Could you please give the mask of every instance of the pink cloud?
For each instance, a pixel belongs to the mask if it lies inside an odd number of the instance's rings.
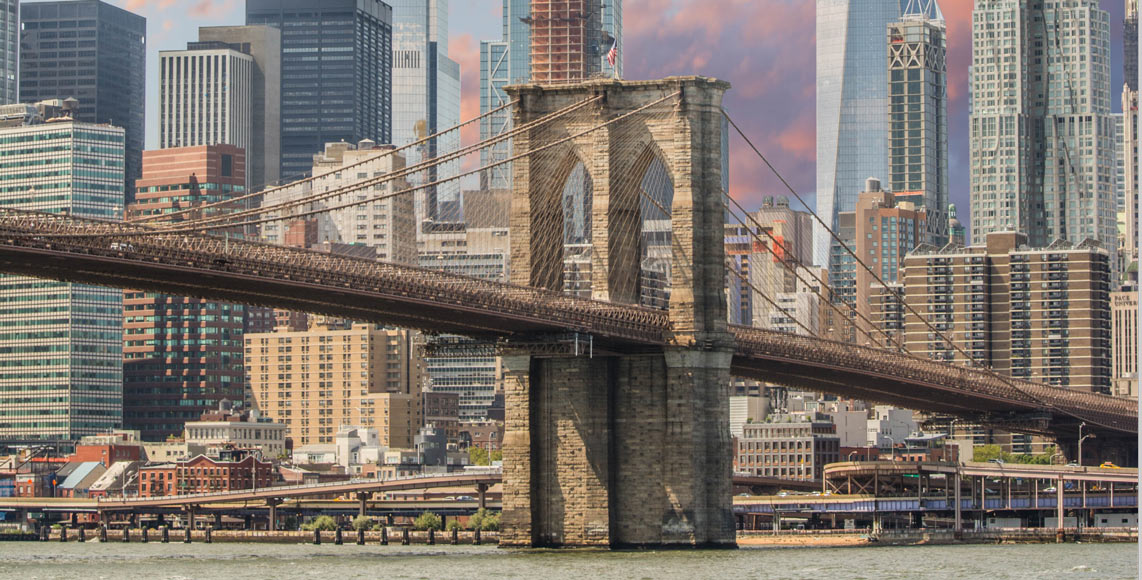
[[[449,38],[449,57],[459,63],[461,68],[461,89],[463,97],[461,101],[461,120],[467,120],[478,117],[480,113],[479,89],[480,85],[480,51],[479,44],[470,33]],[[464,127],[461,132],[462,143],[474,143],[479,141],[479,123],[473,123]],[[473,169],[472,164],[478,161],[474,156],[470,156],[464,160],[465,169]]]
[[[232,12],[237,6],[237,0],[196,0],[188,11],[188,15],[194,18],[210,20],[220,18]]]

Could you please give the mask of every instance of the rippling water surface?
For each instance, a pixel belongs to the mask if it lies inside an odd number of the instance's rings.
[[[311,579],[387,579],[510,578],[552,580],[604,578],[745,579],[995,579],[1137,579],[1137,545],[1057,545],[878,547],[832,549],[768,548],[691,552],[507,551],[492,547],[281,545],[232,544],[0,543],[0,579],[141,580],[306,578]]]

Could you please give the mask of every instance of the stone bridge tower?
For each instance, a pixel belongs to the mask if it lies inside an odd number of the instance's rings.
[[[507,88],[518,104],[514,109],[515,127],[594,96],[602,97],[582,110],[513,139],[516,153],[536,149],[670,96],[652,115],[634,115],[573,140],[557,154],[531,155],[515,161],[511,217],[511,282],[562,292],[563,262],[563,229],[563,185],[574,164],[581,161],[593,184],[592,221],[592,294],[594,299],[638,303],[639,245],[629,239],[641,226],[637,196],[619,194],[636,186],[654,158],[661,160],[674,190],[670,227],[673,238],[669,314],[672,330],[665,347],[654,352],[564,351],[520,343],[508,343],[502,348],[507,415],[504,445],[503,546],[729,546],[735,543],[731,480],[731,442],[728,425],[728,394],[733,343],[726,316],[721,102],[728,83],[700,77],[678,77],[655,81],[602,80],[567,86],[525,85]]]

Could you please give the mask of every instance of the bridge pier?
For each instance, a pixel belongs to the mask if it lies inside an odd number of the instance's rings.
[[[502,546],[733,546],[736,540],[731,501],[731,453],[728,420],[729,379],[734,340],[726,323],[722,98],[729,84],[702,77],[674,77],[657,81],[595,81],[559,87],[511,86],[516,127],[592,97],[603,97],[579,123],[599,126],[593,133],[545,156],[523,156],[513,164],[511,275],[512,283],[563,292],[563,239],[551,233],[564,231],[563,180],[580,161],[591,180],[591,298],[622,304],[640,302],[640,181],[656,160],[663,165],[674,192],[668,208],[671,234],[669,328],[659,346],[635,351],[606,352],[604,342],[593,337],[587,352],[556,337],[516,337],[502,346],[506,414],[505,418]],[[558,130],[578,131],[556,119],[541,131],[522,133],[512,141],[516,152],[544,146]],[[634,114],[661,102],[662,110],[650,116]],[[613,125],[609,122],[629,113],[635,116]]]
[[[358,517],[365,517],[367,514],[368,501],[372,498],[372,492],[359,492],[355,495],[358,502]]]
[[[268,510],[267,531],[277,531],[278,517],[277,508],[282,502],[282,500],[277,498],[271,498],[266,500]]]
[[[505,528],[500,543],[506,546],[710,546],[734,545],[728,410],[730,352],[676,348],[659,354],[565,358],[541,358],[515,354],[503,357],[507,416],[503,503]]]
[[[481,483],[477,485],[477,489],[478,505],[479,509],[486,509],[486,502],[487,496],[488,484]]]

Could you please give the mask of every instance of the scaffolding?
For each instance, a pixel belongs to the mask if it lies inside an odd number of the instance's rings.
[[[582,81],[602,72],[600,48],[605,40],[602,25],[602,4],[600,0],[531,0],[531,16],[523,21],[531,27],[531,81],[543,84],[556,84]]]

